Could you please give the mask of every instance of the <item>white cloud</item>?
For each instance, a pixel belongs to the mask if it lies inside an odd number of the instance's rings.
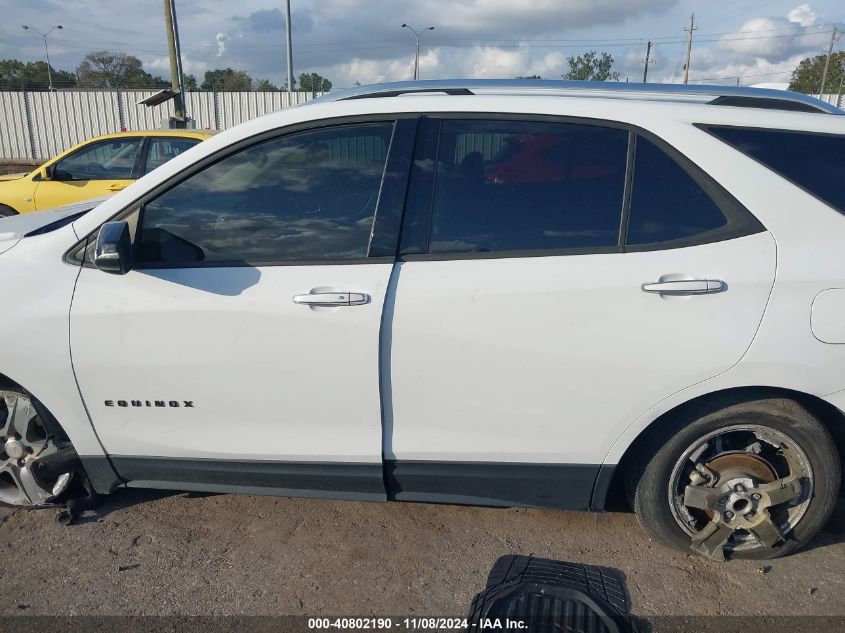
[[[226,41],[229,39],[227,35],[223,33],[217,33],[216,36],[217,51],[216,56],[221,57],[225,53],[226,47]]]
[[[795,8],[788,13],[787,17],[790,22],[794,22],[806,27],[816,24],[817,15],[816,14],[809,4],[804,4]]]
[[[813,28],[816,23],[816,14],[808,4],[803,4],[789,12],[786,17],[760,17],[747,20],[740,29],[740,34],[723,35],[716,47],[721,51],[745,58],[763,58],[773,62],[781,61],[790,58],[798,52],[822,47],[827,39],[827,34],[819,28]]]

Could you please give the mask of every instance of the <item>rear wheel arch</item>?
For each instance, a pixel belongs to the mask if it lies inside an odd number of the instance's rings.
[[[18,211],[12,207],[8,205],[0,203],[0,218],[4,217],[8,217],[12,216],[19,215]]]
[[[675,420],[682,419],[690,421],[728,407],[757,400],[774,399],[793,401],[817,418],[832,436],[841,461],[845,460],[845,412],[815,395],[784,388],[763,386],[751,386],[722,390],[702,395],[680,404],[659,416],[644,429],[627,448],[613,472],[604,501],[604,509],[612,511],[632,509],[633,492],[646,465],[652,456],[650,448],[656,437],[660,436]],[[843,469],[841,490],[845,491],[845,469]],[[596,498],[595,505],[601,506],[601,499]]]

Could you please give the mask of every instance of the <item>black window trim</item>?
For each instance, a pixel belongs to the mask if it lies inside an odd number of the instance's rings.
[[[694,123],[693,126],[706,133],[718,141],[776,175],[841,215],[845,215],[845,208],[840,209],[792,179],[787,175],[740,149],[731,143],[717,135],[711,128],[724,128],[762,132],[786,133],[815,136],[838,137],[845,140],[845,134],[834,132],[824,132],[755,126],[735,125]]]
[[[378,220],[387,170],[392,165],[402,168],[402,161],[391,162],[393,142],[399,128],[398,121],[406,119],[415,120],[411,135],[415,139],[418,114],[406,112],[343,116],[303,122],[262,132],[242,139],[196,162],[189,168],[165,180],[106,219],[67,250],[63,258],[65,262],[75,266],[94,267],[85,254],[103,223],[122,220],[139,211],[142,215],[143,206],[210,166],[251,146],[297,133],[372,123],[393,123],[393,129],[388,147],[373,220],[373,231],[383,226]],[[382,255],[347,259],[247,261],[243,260],[175,263],[144,263],[133,268],[137,270],[255,267],[344,265],[391,263],[395,261],[395,255]],[[410,161],[405,161],[404,187],[400,200],[404,201],[410,169]],[[407,149],[407,140],[403,138],[402,146]],[[403,135],[407,135],[409,129],[403,126]],[[371,234],[369,246],[373,244],[375,237]],[[137,247],[137,238],[132,248]]]
[[[567,123],[625,130],[629,135],[626,163],[625,185],[620,206],[620,232],[617,246],[585,247],[468,253],[408,253],[399,251],[397,261],[432,261],[541,257],[661,251],[714,243],[760,233],[766,230],[762,223],[730,193],[700,167],[673,146],[655,134],[636,125],[616,121],[573,116],[521,113],[459,112],[421,113],[421,119],[503,121],[526,121]],[[641,137],[651,142],[679,166],[708,196],[730,222],[731,215],[739,221],[736,228],[722,228],[675,240],[648,244],[627,245],[627,230],[630,211],[635,165],[635,149],[637,137]],[[431,184],[430,201],[419,220],[431,224],[434,188],[436,184],[436,175]],[[403,229],[411,219],[407,211]],[[425,126],[420,124],[419,133],[423,133]],[[423,249],[428,250],[430,244],[426,244]],[[417,147],[423,141],[418,138]]]

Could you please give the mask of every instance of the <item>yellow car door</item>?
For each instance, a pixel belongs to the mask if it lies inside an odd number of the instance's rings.
[[[140,164],[142,137],[122,136],[120,137],[96,141],[85,145],[44,168],[47,179],[42,178],[37,184],[34,195],[35,208],[39,211],[58,207],[89,199],[112,195],[132,183],[137,176]]]

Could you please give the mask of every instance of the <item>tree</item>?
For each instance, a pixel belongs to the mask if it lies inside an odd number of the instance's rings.
[[[789,86],[789,90],[795,91],[807,94],[817,94],[822,90],[821,81],[826,60],[826,55],[819,55],[803,59],[793,72]],[[832,54],[825,86],[825,93],[836,93],[842,80],[843,73],[845,73],[845,51],[837,51]]]
[[[141,60],[134,56],[119,52],[99,51],[89,53],[77,67],[77,74],[80,87],[109,89],[126,88],[167,88],[171,83],[159,77],[155,77],[144,71]]]
[[[253,79],[245,71],[236,71],[228,67],[224,69],[216,69],[205,72],[204,79],[200,87],[203,90],[230,91],[252,91]]]
[[[22,62],[18,60],[0,60],[0,90],[28,90],[33,91],[48,90],[49,84],[46,62],[41,61],[33,62]],[[71,88],[76,85],[76,77],[73,73],[55,69],[51,64],[50,69],[52,77],[52,84],[55,89]]]
[[[280,89],[272,83],[269,79],[261,79],[256,81],[254,90],[257,92],[266,92],[277,91]]]
[[[619,80],[619,72],[611,72],[611,68],[614,61],[613,56],[606,52],[602,52],[599,56],[596,51],[590,51],[582,55],[568,58],[569,72],[562,75],[563,79],[594,81]]]
[[[192,74],[187,74],[183,76],[183,83],[185,91],[196,91],[199,89],[196,77]]]
[[[539,80],[543,78],[539,75],[528,75],[526,76],[517,76],[516,79],[519,80]]]
[[[312,72],[313,73],[301,73],[299,76],[299,91],[315,93],[313,92],[329,92],[332,87],[332,82],[329,80],[316,73]]]

